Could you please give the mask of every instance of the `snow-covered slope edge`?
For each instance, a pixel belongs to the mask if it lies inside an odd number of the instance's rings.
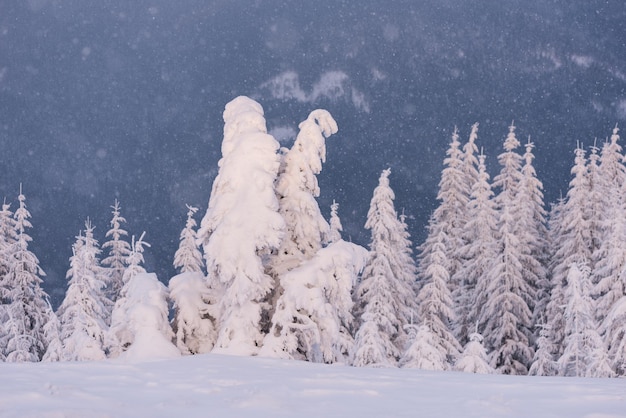
[[[466,417],[626,417],[626,379],[591,379],[478,375],[450,372],[428,372],[415,369],[372,369],[250,357],[237,357],[209,354],[169,360],[135,363],[117,361],[16,364],[0,363],[0,417],[94,417],[169,416],[202,417],[206,416],[305,417],[321,416]]]

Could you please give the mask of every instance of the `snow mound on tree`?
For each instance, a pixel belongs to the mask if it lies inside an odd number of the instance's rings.
[[[133,337],[126,350],[118,357],[122,360],[127,361],[150,360],[179,357],[181,355],[178,349],[172,342],[173,334],[168,321],[167,288],[158,281],[156,274],[152,273],[140,273],[133,277],[128,283],[125,290],[124,303],[115,307],[123,310],[125,321],[124,330]]]

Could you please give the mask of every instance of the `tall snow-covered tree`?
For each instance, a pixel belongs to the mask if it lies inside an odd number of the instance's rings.
[[[416,314],[415,293],[409,275],[414,272],[414,267],[406,265],[407,246],[405,224],[399,220],[393,202],[395,196],[389,184],[390,169],[383,171],[379,179],[379,184],[374,191],[365,227],[371,231],[371,237],[369,257],[355,294],[356,303],[355,312],[359,320],[359,330],[356,335],[356,343],[353,365],[384,364],[394,364],[399,358],[407,340],[404,328]],[[372,349],[368,345],[373,343],[386,349],[383,358],[367,357]],[[377,332],[376,336],[365,335],[370,331]]]
[[[16,240],[15,220],[13,218],[13,213],[10,209],[10,205],[5,201],[2,206],[2,210],[0,210],[0,305],[8,303],[8,294],[10,286],[7,280],[7,274],[9,269],[8,260],[9,252]]]
[[[533,295],[533,289],[524,276],[523,254],[518,235],[520,210],[517,199],[522,179],[521,158],[515,151],[520,144],[515,135],[515,126],[510,126],[508,134],[504,142],[504,152],[498,156],[502,171],[494,178],[494,187],[498,188],[499,192],[495,199],[499,213],[498,226],[498,244],[495,258],[487,274],[486,294],[489,295],[478,317],[479,330],[485,339],[485,345],[491,356],[491,365],[497,372],[505,374],[526,374],[534,355],[530,340],[532,321],[532,313],[528,304]]]
[[[446,256],[445,241],[446,243],[445,232],[441,230],[433,247],[431,262],[424,273],[423,284],[417,297],[419,309],[419,319],[421,326],[428,329],[431,337],[433,348],[443,355],[446,360],[442,365],[442,370],[447,370],[456,360],[461,350],[461,346],[451,331],[451,326],[455,318],[452,295],[447,285],[449,278],[449,262]]]
[[[563,348],[563,353],[558,360],[559,374],[563,376],[590,377],[609,377],[613,375],[608,359],[605,346],[597,331],[597,326],[593,316],[593,307],[590,295],[591,285],[589,277],[590,273],[589,267],[584,264],[575,263],[570,266],[567,278],[567,286],[565,290],[565,298],[567,302],[564,315],[565,321]]]
[[[121,207],[119,201],[116,199],[112,207],[112,218],[110,222],[110,228],[105,235],[108,240],[102,244],[102,248],[107,251],[107,255],[102,261],[102,266],[107,267],[109,271],[109,277],[107,287],[110,294],[110,298],[114,303],[119,296],[119,293],[123,285],[123,276],[128,263],[127,259],[131,251],[129,242],[127,240],[128,232],[122,228],[122,224],[126,223],[126,219],[121,216]]]
[[[350,332],[353,320],[352,311],[353,306],[352,290],[367,258],[367,252],[363,247],[341,240],[319,250],[314,257],[281,276],[281,281],[284,291],[277,301],[270,332],[266,335],[259,355],[263,356],[304,360],[327,363],[346,362],[353,347],[353,339]]]
[[[485,164],[485,157],[483,153],[479,157],[479,176],[472,189],[471,197],[467,209],[468,220],[464,227],[464,238],[465,244],[461,249],[463,264],[457,274],[460,286],[453,298],[455,302],[456,318],[454,325],[455,334],[460,342],[465,342],[470,331],[475,328],[480,310],[485,303],[488,296],[487,290],[488,280],[486,276],[495,257],[498,237],[497,222],[498,216],[493,199],[493,193],[489,180],[489,176]]]
[[[39,259],[29,250],[28,245],[33,239],[27,234],[27,229],[33,227],[29,220],[31,216],[25,205],[25,197],[20,190],[18,198],[19,206],[14,215],[15,240],[6,252],[8,270],[5,280],[9,291],[6,297],[9,303],[5,306],[8,320],[5,324],[5,329],[7,333],[6,362],[40,361],[46,349],[46,342],[43,329],[48,319],[47,312],[47,296],[41,287],[43,272],[39,265]]]
[[[518,224],[516,234],[520,243],[520,260],[524,279],[529,286],[530,292],[525,295],[525,302],[533,312],[533,317],[537,319],[542,318],[543,312],[535,311],[538,288],[545,289],[547,285],[548,243],[547,239],[546,214],[543,198],[543,184],[537,177],[533,164],[534,156],[533,151],[534,145],[529,139],[525,147],[524,163],[521,169],[522,176],[520,180],[516,201]]]
[[[69,361],[101,360],[105,358],[105,336],[108,328],[107,324],[112,303],[105,296],[107,273],[100,265],[99,257],[100,251],[97,241],[93,237],[93,227],[88,220],[85,226],[84,235],[79,234],[73,247],[73,255],[70,259],[70,267],[67,273],[68,283],[68,288],[64,299],[58,310],[59,319],[61,323],[61,339],[63,343],[63,359]]]
[[[459,249],[463,247],[463,229],[467,219],[466,210],[471,192],[470,186],[471,180],[466,173],[468,165],[464,163],[463,156],[460,146],[458,131],[455,127],[450,145],[447,151],[439,187],[437,198],[440,202],[430,219],[428,229],[428,236],[425,241],[420,247],[419,262],[419,270],[420,276],[428,267],[435,239],[440,230],[444,231],[447,242],[443,243],[447,251],[446,256],[450,263],[448,268],[451,280],[448,285],[453,293],[457,290],[459,283],[451,281],[457,279],[456,273],[460,268],[462,262]],[[469,147],[472,151],[469,155],[473,156],[473,147]]]
[[[597,300],[595,316],[598,321],[602,323],[613,306],[620,298],[626,295],[626,245],[626,199],[624,195],[626,188],[626,167],[623,162],[622,149],[618,142],[619,140],[618,130],[616,126],[610,140],[603,147],[599,172],[601,192],[599,194],[603,208],[602,212],[590,214],[590,224],[592,215],[600,219],[600,245],[592,255],[595,263],[591,281],[596,285],[593,292]]]
[[[179,247],[174,256],[174,267],[178,269],[181,273],[194,272],[202,272],[204,264],[200,250],[197,243],[197,237],[196,228],[197,224],[193,216],[199,210],[195,207],[187,205],[188,211],[186,224],[180,235],[180,240]]]
[[[277,252],[271,263],[272,269],[277,276],[298,266],[301,262],[312,258],[322,246],[327,237],[330,230],[327,222],[322,215],[315,199],[320,192],[316,175],[320,173],[326,157],[325,139],[338,131],[337,124],[330,114],[326,110],[318,109],[310,113],[307,119],[299,125],[300,130],[292,147],[283,157],[282,168],[276,183],[276,189],[279,205],[279,211],[286,223],[286,234],[281,246]]]
[[[546,308],[546,316],[551,334],[550,338],[556,350],[554,354],[556,359],[560,358],[563,351],[564,309],[567,303],[565,299],[565,289],[567,285],[567,276],[570,266],[575,263],[588,264],[591,259],[591,240],[587,207],[589,189],[586,165],[585,152],[582,148],[578,147],[575,152],[575,162],[571,172],[573,176],[565,200],[553,208],[550,222],[553,250],[551,265],[551,290],[550,299]]]
[[[278,153],[279,144],[267,131],[262,106],[248,97],[240,96],[227,104],[224,113],[224,139],[222,145],[222,157],[219,163],[219,172],[214,182],[207,210],[198,233],[198,239],[203,248],[209,281],[213,282],[212,287],[223,287],[223,293],[219,300],[217,319],[218,336],[214,351],[243,355],[256,354],[263,340],[264,316],[268,315],[267,299],[274,287],[274,281],[265,271],[265,261],[270,253],[279,248],[285,235],[285,221],[278,211],[279,205],[274,186],[280,164]]]

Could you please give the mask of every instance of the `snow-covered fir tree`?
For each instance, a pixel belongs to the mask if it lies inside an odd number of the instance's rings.
[[[520,244],[520,259],[524,280],[528,285],[530,289],[529,293],[524,294],[526,303],[533,312],[533,323],[543,318],[544,313],[535,309],[539,289],[545,290],[548,286],[547,265],[549,261],[548,256],[548,246],[546,222],[546,212],[543,199],[543,184],[537,177],[533,162],[535,157],[533,152],[534,146],[529,137],[523,157],[524,163],[521,169],[522,177],[520,181],[515,204],[517,208],[518,224],[516,234]]]
[[[204,265],[202,255],[197,243],[196,222],[193,215],[199,210],[195,207],[187,205],[187,219],[186,224],[180,235],[180,240],[178,249],[175,254],[174,259],[174,267],[178,269],[180,273],[195,272],[202,272]]]
[[[218,336],[214,351],[243,355],[252,355],[257,353],[263,339],[264,317],[269,316],[267,300],[275,285],[274,281],[265,271],[265,261],[270,253],[279,248],[285,235],[285,221],[278,212],[279,206],[274,187],[280,164],[278,153],[279,144],[267,131],[262,106],[248,97],[240,96],[227,104],[224,113],[224,137],[218,175],[214,181],[208,207],[198,232],[198,240],[202,245],[211,287],[220,291],[217,315]]]
[[[437,338],[428,326],[424,325],[419,326],[411,324],[407,324],[406,328],[409,338],[408,340],[409,344],[407,348],[404,352],[399,362],[399,366],[405,368],[417,368],[427,370],[434,370],[438,371],[447,369],[448,365],[445,353],[438,349]]]
[[[447,252],[446,257],[449,261],[449,272],[451,280],[448,286],[451,292],[455,293],[460,284],[452,281],[459,277],[455,274],[460,268],[462,263],[460,250],[463,246],[463,229],[467,219],[466,210],[471,192],[470,186],[471,180],[466,175],[467,167],[464,163],[457,130],[455,127],[450,145],[446,153],[437,199],[440,203],[429,220],[428,235],[424,243],[420,246],[419,263],[419,271],[420,275],[428,268],[435,239],[441,229],[443,230],[448,241],[444,243]]]
[[[536,345],[537,348],[528,374],[536,376],[554,376],[558,374],[558,370],[556,362],[553,357],[553,353],[556,351],[553,343],[550,338],[551,333],[550,332],[549,325],[541,324],[537,324],[536,326],[539,330]]]
[[[143,268],[144,258],[144,247],[150,247],[150,244],[144,241],[145,231],[144,231],[137,241],[133,235],[131,238],[130,251],[126,259],[127,265],[123,273],[122,282],[124,285],[136,275],[146,273],[144,266]],[[121,297],[123,292],[120,289],[120,295]]]
[[[415,293],[408,275],[415,272],[414,265],[407,266],[405,256],[407,247],[404,223],[399,220],[393,203],[395,197],[388,180],[391,171],[388,169],[383,171],[379,179],[379,184],[374,191],[365,227],[371,231],[371,237],[369,257],[358,286],[355,292],[355,312],[359,322],[359,329],[356,335],[356,343],[353,364],[360,366],[371,364],[380,365],[394,365],[399,358],[406,344],[406,337],[404,328],[416,314]],[[382,359],[368,356],[372,351],[370,344],[386,348]],[[367,335],[371,330],[378,335]],[[406,270],[413,268],[412,272]]]
[[[327,243],[333,243],[339,241],[341,238],[341,233],[343,229],[340,218],[338,214],[339,204],[333,200],[331,207],[330,218],[329,224],[330,228],[327,239]]]
[[[2,206],[2,210],[0,210],[0,305],[8,303],[8,294],[10,286],[7,280],[7,274],[9,269],[8,260],[9,252],[16,240],[15,220],[13,218],[13,213],[10,209],[10,205],[5,201]]]
[[[571,172],[573,176],[565,199],[562,203],[553,207],[550,224],[553,250],[551,265],[551,289],[550,300],[546,308],[546,317],[550,331],[550,339],[556,350],[553,358],[558,359],[562,355],[565,323],[564,308],[567,303],[564,295],[570,266],[576,263],[588,264],[591,259],[591,240],[589,224],[589,214],[587,209],[588,197],[588,180],[586,166],[585,151],[579,147],[575,150],[575,162]]]
[[[123,276],[128,263],[127,259],[131,251],[130,244],[127,240],[128,232],[122,228],[122,224],[126,223],[126,219],[121,214],[121,207],[119,201],[116,199],[112,207],[112,218],[110,222],[110,227],[105,236],[107,240],[102,244],[102,248],[107,251],[107,255],[102,261],[102,266],[107,267],[109,271],[109,275],[107,287],[111,301],[115,302],[119,296],[119,293],[123,285]]]
[[[113,310],[112,323],[110,328],[111,340],[116,342],[111,353],[112,357],[120,357],[128,360],[168,358],[180,356],[180,352],[173,343],[174,335],[169,323],[168,317],[167,288],[159,281],[154,273],[137,273],[128,280],[122,289],[121,296],[116,303]]]
[[[329,231],[329,225],[322,215],[315,199],[320,192],[316,175],[320,173],[326,157],[325,139],[338,131],[337,124],[330,114],[326,110],[318,109],[310,113],[307,119],[299,125],[300,130],[291,149],[287,151],[283,158],[282,167],[276,182],[276,189],[279,205],[279,212],[286,222],[286,233],[281,246],[271,262],[271,267],[275,275],[278,276],[296,267],[303,261],[311,259],[319,250],[327,239]]]
[[[48,301],[48,311],[47,309],[48,320],[44,326],[44,335],[47,346],[45,354],[43,356],[42,361],[47,362],[55,362],[63,360],[63,343],[61,340],[61,325],[57,316]]]
[[[489,176],[485,164],[485,154],[480,154],[479,159],[479,176],[472,189],[471,197],[467,209],[468,220],[464,227],[463,235],[465,244],[461,249],[463,264],[457,274],[460,285],[459,289],[454,297],[456,314],[456,320],[454,324],[454,330],[459,342],[464,342],[469,331],[473,329],[477,321],[481,309],[488,297],[487,288],[489,282],[486,275],[496,255],[498,234],[497,227],[497,213],[493,199],[493,193],[489,180]]]
[[[145,231],[136,241],[133,235],[131,241],[130,252],[127,258],[128,265],[124,271],[122,281],[124,284],[114,305],[111,314],[111,318],[109,330],[105,337],[105,344],[106,350],[110,357],[116,357],[126,350],[135,337],[128,327],[128,311],[139,296],[127,296],[128,289],[137,289],[129,284],[135,276],[148,274],[143,266],[144,260],[144,246],[149,246],[151,245],[144,241]],[[141,289],[141,285],[137,288]]]
[[[469,335],[469,340],[465,346],[460,356],[454,365],[454,370],[468,373],[489,374],[494,372],[493,368],[490,365],[488,356],[482,343],[484,338],[478,332],[474,332]]]
[[[107,272],[100,265],[99,257],[100,251],[97,241],[93,237],[93,227],[88,219],[85,225],[84,235],[79,234],[73,247],[73,255],[70,259],[70,267],[66,276],[68,280],[68,288],[64,299],[58,310],[58,314],[61,325],[61,339],[63,343],[62,359],[69,361],[77,361],[100,360],[105,358],[105,336],[108,329],[107,323],[112,303],[106,298],[105,291]]]
[[[613,130],[610,142],[607,142],[603,148],[599,171],[599,176],[602,180],[600,193],[604,210],[596,214],[590,214],[590,219],[593,215],[601,220],[600,229],[600,245],[592,255],[595,264],[592,274],[592,281],[595,285],[593,293],[597,300],[595,316],[598,321],[602,323],[613,306],[621,297],[625,296],[626,276],[626,227],[626,199],[624,195],[626,188],[626,167],[623,163],[622,149],[619,142],[618,127]],[[603,336],[608,345],[609,337]]]
[[[520,209],[517,204],[517,197],[522,176],[521,169],[521,156],[514,151],[520,146],[514,132],[516,127],[511,126],[504,142],[504,152],[498,156],[502,171],[494,178],[494,186],[500,190],[495,199],[499,213],[498,226],[498,243],[496,255],[487,275],[486,295],[489,295],[478,317],[479,330],[485,339],[485,346],[491,356],[491,365],[497,372],[505,374],[526,374],[534,355],[530,340],[532,321],[532,313],[528,303],[534,295],[533,289],[525,278],[521,244],[518,235]]]
[[[591,288],[589,267],[581,263],[575,263],[570,266],[567,278],[567,286],[565,290],[565,298],[567,302],[564,313],[565,323],[563,346],[563,353],[557,361],[560,375],[565,376],[588,377],[609,377],[613,375],[604,344],[597,331],[597,326],[593,316],[593,308],[590,293]]]
[[[5,351],[6,361],[11,362],[40,361],[46,349],[46,341],[43,329],[48,320],[47,309],[47,296],[41,287],[43,272],[39,265],[39,259],[27,248],[32,239],[26,232],[32,225],[29,220],[31,216],[26,207],[25,198],[21,190],[18,198],[19,206],[14,215],[15,240],[7,250],[6,256],[8,269],[5,281],[9,293],[5,296],[8,302],[5,307],[8,320],[4,323],[7,345]]]
[[[176,336],[176,345],[183,354],[200,354],[210,352],[214,345],[217,337],[215,326],[215,310],[217,302],[202,273],[195,271],[187,271],[171,278],[168,285],[171,299],[173,303],[174,315],[172,326]]]
[[[430,263],[423,275],[423,284],[417,297],[419,309],[419,319],[421,326],[427,328],[431,337],[428,343],[444,357],[445,361],[440,370],[447,370],[456,360],[461,350],[461,346],[451,331],[450,327],[454,320],[454,311],[452,295],[447,285],[449,278],[449,262],[446,256],[445,242],[450,242],[445,239],[445,231],[440,230],[434,245]],[[417,343],[423,345],[428,342],[419,340]]]
[[[277,301],[270,331],[266,336],[259,354],[262,356],[305,360],[324,363],[347,362],[349,353],[353,350],[353,339],[350,332],[353,324],[352,308],[353,310],[352,289],[367,260],[367,252],[363,247],[341,240],[323,248],[311,259],[281,276],[281,281],[284,291]]]
[[[609,363],[617,375],[622,376],[626,376],[626,295],[613,304],[600,327],[600,331],[604,338],[605,345],[608,349],[608,357]]]

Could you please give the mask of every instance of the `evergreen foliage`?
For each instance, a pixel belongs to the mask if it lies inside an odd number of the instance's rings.
[[[358,286],[355,292],[355,313],[361,324],[356,335],[357,341],[352,364],[359,365],[376,364],[380,365],[395,364],[406,344],[404,325],[408,325],[416,314],[415,295],[413,286],[415,268],[410,257],[410,245],[404,224],[398,217],[393,204],[394,194],[389,185],[390,169],[382,172],[372,198],[365,227],[371,231],[371,237],[369,257]],[[376,351],[369,344],[386,348],[381,358],[368,356]],[[376,335],[366,335],[372,331]]]
[[[174,256],[174,267],[179,269],[180,273],[195,272],[202,272],[204,265],[201,253],[197,243],[197,234],[195,229],[197,224],[193,217],[198,209],[195,207],[187,205],[188,210],[185,228],[181,231],[179,247]]]

